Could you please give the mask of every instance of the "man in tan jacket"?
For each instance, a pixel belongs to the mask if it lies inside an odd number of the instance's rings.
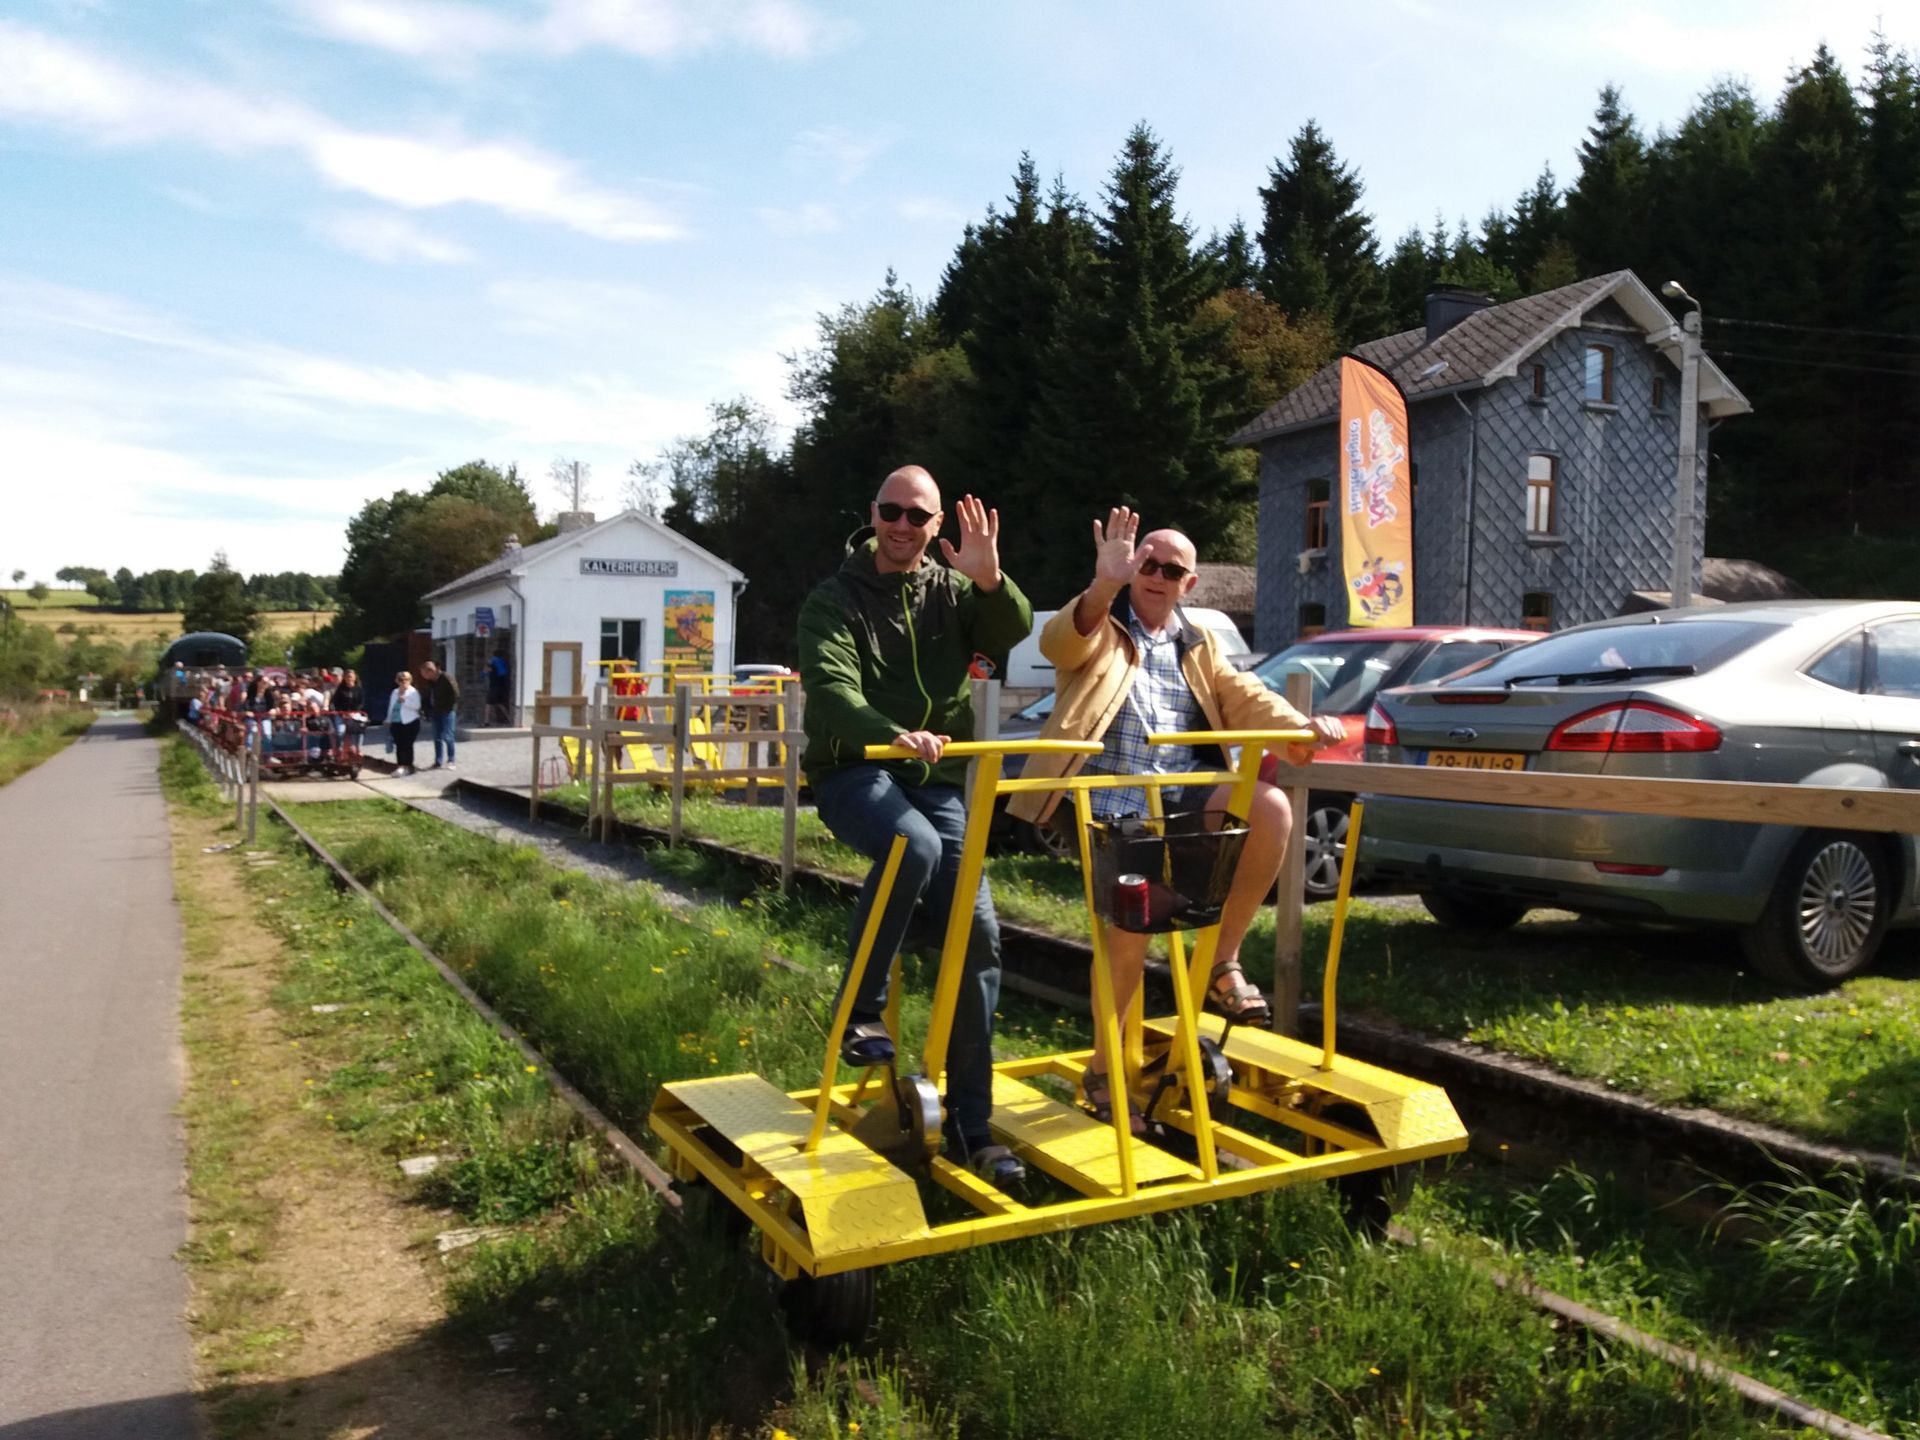
[[[1147,735],[1208,730],[1311,729],[1316,741],[1289,747],[1295,764],[1345,735],[1337,717],[1305,717],[1258,680],[1235,671],[1220,654],[1211,635],[1186,621],[1178,605],[1198,581],[1195,550],[1190,539],[1176,530],[1157,530],[1135,544],[1140,519],[1129,508],[1115,507],[1104,525],[1094,520],[1095,577],[1073,604],[1058,611],[1042,630],[1039,648],[1056,669],[1056,704],[1041,735],[1044,739],[1102,740],[1106,752],[1096,757],[1035,755],[1023,773],[1030,779],[1073,775],[1084,764],[1090,774],[1176,773],[1221,765],[1224,757],[1187,747],[1147,746]],[[1238,954],[1248,926],[1278,878],[1292,824],[1286,793],[1262,781],[1252,799],[1248,837],[1223,911],[1209,994],[1210,1004],[1240,1024],[1270,1024],[1271,1008],[1242,971]],[[1124,1014],[1141,981],[1148,937],[1109,926],[1106,938],[1117,1008]],[[1145,788],[1093,790],[1089,801],[1097,819],[1147,813]],[[1226,808],[1231,786],[1162,791],[1165,811]],[[1104,1119],[1111,1113],[1111,1091],[1101,1040],[1084,1079],[1087,1105]],[[1038,824],[1047,822],[1065,792],[1020,793],[1008,807],[1015,817]]]

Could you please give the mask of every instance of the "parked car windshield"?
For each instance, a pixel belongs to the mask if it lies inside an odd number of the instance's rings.
[[[1562,676],[1598,676],[1604,672],[1670,669],[1670,673],[1704,673],[1781,628],[1775,623],[1729,619],[1623,625],[1568,632],[1516,649],[1468,675],[1446,683],[1483,686],[1522,682],[1549,685]]]
[[[1284,693],[1288,677],[1299,672],[1310,676],[1313,686],[1311,712],[1338,715],[1364,714],[1387,675],[1411,653],[1418,642],[1409,640],[1320,642],[1309,640],[1288,647],[1257,667],[1252,673],[1274,691]]]

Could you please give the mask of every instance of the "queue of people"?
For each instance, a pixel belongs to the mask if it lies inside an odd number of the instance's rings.
[[[848,956],[855,954],[894,838],[906,836],[905,854],[854,1001],[841,1058],[857,1067],[893,1064],[896,1046],[883,1021],[891,963],[919,899],[940,915],[954,902],[965,823],[962,762],[942,758],[950,738],[973,733],[968,681],[981,655],[1003,654],[1031,631],[1032,607],[998,562],[999,515],[971,494],[958,503],[959,546],[939,537],[945,515],[938,486],[928,470],[911,464],[888,475],[871,505],[870,525],[851,536],[839,571],[813,591],[800,610],[798,648],[805,694],[806,768],[819,815],[832,833],[873,861],[851,921]],[[1055,667],[1057,702],[1041,738],[1103,741],[1107,749],[1090,763],[1096,774],[1178,773],[1194,769],[1202,756],[1146,743],[1149,734],[1229,729],[1310,729],[1314,742],[1294,747],[1294,760],[1343,737],[1338,719],[1306,717],[1222,658],[1211,632],[1187,623],[1178,605],[1198,580],[1193,542],[1170,528],[1139,536],[1139,517],[1126,506],[1093,521],[1093,580],[1042,632],[1041,650]],[[1000,981],[999,932],[984,876],[972,905],[972,924],[947,1061],[945,1141],[948,1155],[999,1187],[1020,1182],[1025,1166],[991,1134],[992,1024]],[[1292,822],[1286,793],[1261,780],[1246,820],[1249,832],[1225,903],[1208,1005],[1243,1025],[1270,1024],[1270,1007],[1239,966],[1239,948],[1251,918],[1276,881]],[[1147,937],[1109,926],[1106,939],[1116,1001],[1123,1011],[1138,989]],[[1108,1057],[1098,1050],[1083,1079],[1082,1102],[1096,1117],[1111,1120],[1113,1099]],[[1143,791],[1102,790],[1096,812],[1105,821],[1146,810]],[[1076,774],[1086,757],[1034,756],[1023,773],[1032,779]],[[1016,796],[1014,812],[1038,821],[1057,807],[1064,791]],[[1203,811],[1224,810],[1231,788],[1172,796],[1172,805]],[[863,757],[868,745],[892,745],[913,758],[872,763]]]

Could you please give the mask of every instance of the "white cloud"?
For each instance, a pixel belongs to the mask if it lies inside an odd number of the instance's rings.
[[[967,208],[953,202],[931,197],[908,197],[896,202],[895,211],[903,219],[916,224],[931,224],[951,228],[958,228],[976,217]]]
[[[418,211],[468,203],[618,241],[661,240],[680,235],[680,226],[650,199],[588,184],[563,159],[514,143],[422,138],[349,129],[308,108],[284,101],[253,98],[193,80],[149,76],[22,26],[0,20],[0,115],[75,131],[101,144],[128,146],[180,141],[228,154],[293,151],[330,185]]]
[[[836,43],[850,28],[844,20],[828,17],[798,0],[547,0],[540,14],[525,20],[504,16],[497,10],[454,0],[296,0],[298,11],[316,31],[340,40],[383,50],[439,66],[503,54],[532,54],[556,59],[591,49],[606,49],[650,60],[668,60],[733,44],[781,59],[807,59]]]
[[[486,298],[498,313],[502,330],[528,335],[632,335],[657,315],[660,297],[644,287],[614,282],[543,277],[525,277],[495,281],[486,286]]]
[[[893,144],[894,136],[878,134],[861,134],[841,125],[805,130],[795,138],[792,151],[796,164],[805,171],[826,171],[837,185],[848,185],[867,170],[875,159]]]
[[[796,207],[761,207],[756,212],[766,225],[777,234],[784,237],[795,238],[837,232],[841,227],[841,218],[833,208],[820,202],[809,202]]]
[[[315,222],[315,228],[329,241],[350,252],[380,263],[420,262],[434,264],[462,264],[473,260],[472,253],[463,246],[434,236],[404,216],[374,211],[356,211],[326,215]]]

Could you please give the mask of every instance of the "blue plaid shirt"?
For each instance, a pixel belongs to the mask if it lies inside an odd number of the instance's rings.
[[[1177,643],[1178,621],[1173,618],[1159,635],[1149,634],[1136,616],[1129,616],[1129,629],[1140,661],[1127,696],[1102,739],[1105,752],[1088,760],[1085,774],[1180,773],[1196,769],[1195,753],[1191,746],[1148,746],[1149,734],[1184,732],[1202,728],[1203,713],[1181,670]],[[1102,820],[1149,813],[1146,788],[1096,789],[1088,797],[1093,814]]]

